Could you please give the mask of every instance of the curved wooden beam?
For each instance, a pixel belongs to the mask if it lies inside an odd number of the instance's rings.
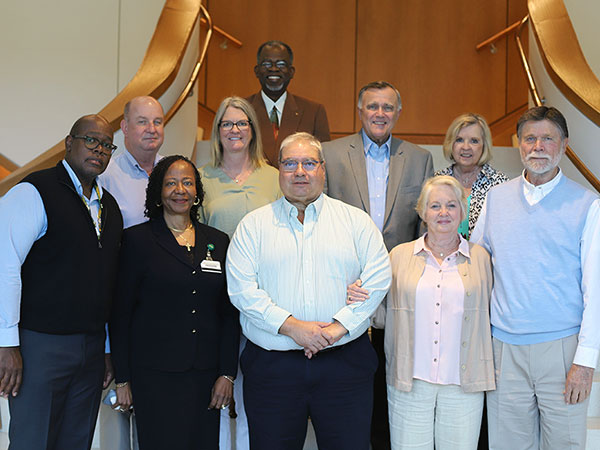
[[[201,10],[201,0],[166,0],[154,33],[142,62],[136,74],[123,90],[99,112],[110,122],[113,131],[117,130],[122,119],[124,106],[132,98],[142,95],[149,95],[159,99],[175,79],[178,72]],[[51,167],[64,158],[65,148],[63,140],[22,167],[14,171],[0,182],[0,196],[5,194],[9,189],[29,173],[45,168]],[[173,105],[163,105],[168,110]]]
[[[566,98],[594,123],[600,127],[600,82],[589,66],[582,51],[565,6],[563,0],[528,0],[529,14],[535,37],[539,47],[545,67],[552,80]]]

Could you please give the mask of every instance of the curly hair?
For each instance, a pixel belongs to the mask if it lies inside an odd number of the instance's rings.
[[[145,216],[152,220],[161,217],[163,213],[162,198],[162,191],[164,178],[171,165],[177,161],[184,161],[192,166],[195,176],[196,197],[199,201],[198,205],[192,205],[190,212],[190,217],[196,221],[198,208],[202,204],[204,197],[204,192],[199,173],[195,165],[187,158],[181,155],[172,155],[164,158],[159,161],[154,168],[151,173],[146,191],[145,212]]]

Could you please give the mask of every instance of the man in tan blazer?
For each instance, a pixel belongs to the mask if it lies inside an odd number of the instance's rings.
[[[288,45],[280,41],[267,41],[260,46],[257,53],[257,64],[253,69],[262,87],[261,91],[246,98],[254,108],[257,114],[262,137],[264,153],[271,165],[278,167],[278,152],[280,144],[287,136],[299,131],[304,131],[313,135],[321,142],[330,140],[329,126],[325,109],[323,105],[287,92],[287,87],[296,72],[293,63],[293,52]]]
[[[401,112],[401,100],[399,92],[391,84],[384,81],[376,81],[366,85],[360,90],[358,100],[358,112],[363,128],[356,134],[323,144],[323,151],[326,164],[326,190],[328,195],[360,208],[368,212],[382,233],[388,252],[398,244],[417,239],[419,232],[419,219],[415,209],[422,183],[433,174],[432,156],[429,152],[411,143],[392,137],[391,132]],[[385,376],[385,356],[383,350],[383,330],[372,329],[372,342],[378,354],[380,362],[375,378],[375,393],[372,425],[371,442],[373,450],[390,449]]]

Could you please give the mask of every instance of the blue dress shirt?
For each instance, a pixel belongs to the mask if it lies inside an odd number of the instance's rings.
[[[383,231],[384,220],[385,216],[385,207],[387,187],[389,174],[391,135],[383,145],[379,146],[369,138],[363,130],[362,134],[365,156],[369,196],[369,211],[372,219],[380,231]]]

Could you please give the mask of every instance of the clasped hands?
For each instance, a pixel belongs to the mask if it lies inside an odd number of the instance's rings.
[[[279,330],[280,333],[289,336],[299,345],[303,346],[306,357],[310,359],[320,351],[334,344],[345,335],[348,331],[341,323],[336,320],[334,322],[306,321],[302,321],[290,316],[286,320]],[[366,289],[361,288],[362,283],[360,279],[348,286],[347,291],[346,303],[351,304],[357,302],[362,302],[370,298]]]

